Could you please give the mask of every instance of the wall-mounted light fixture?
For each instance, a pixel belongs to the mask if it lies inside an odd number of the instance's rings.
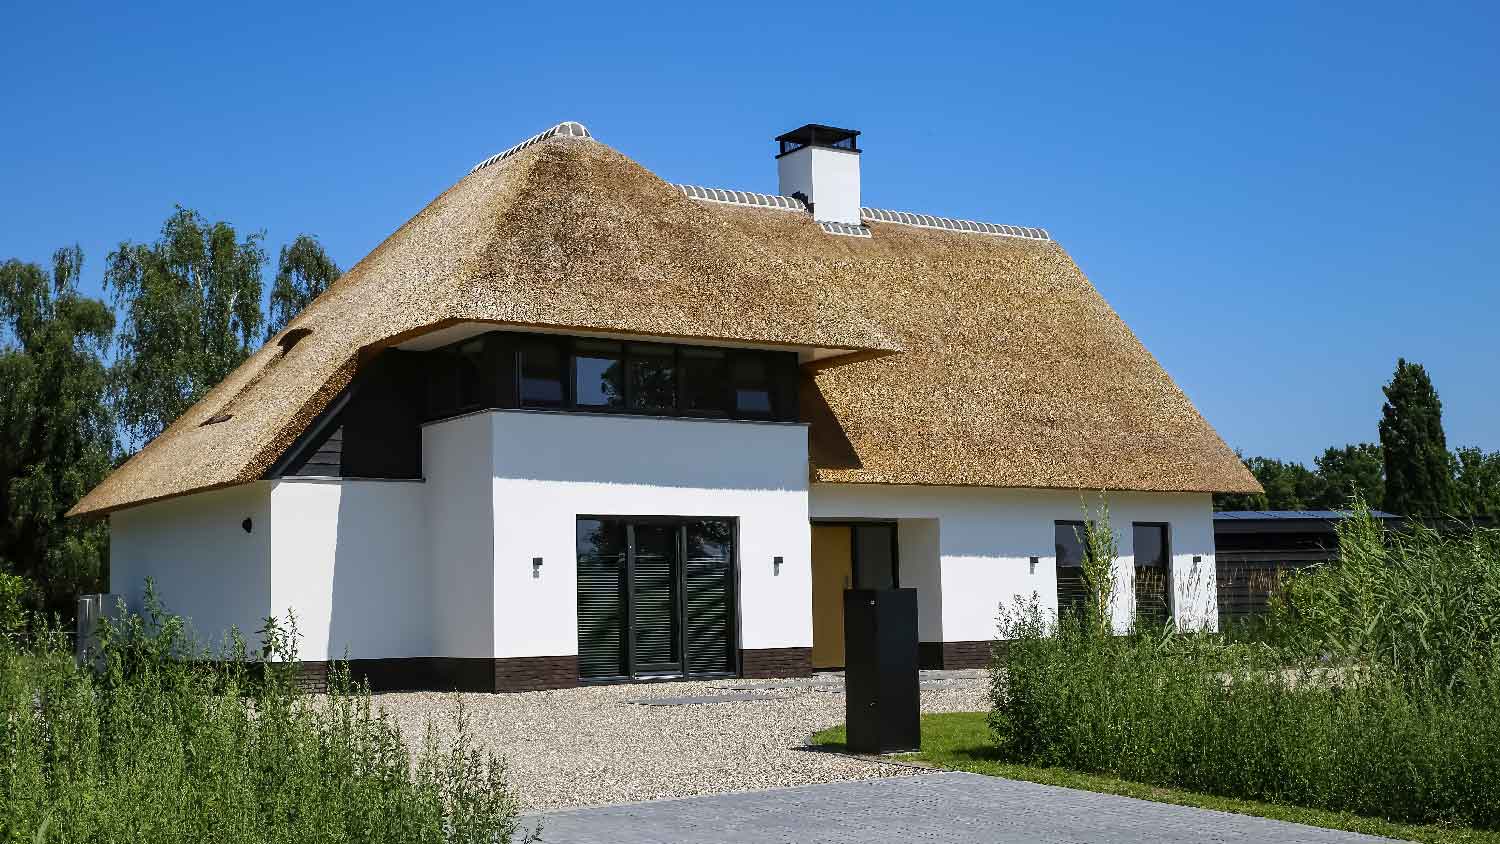
[[[779,576],[780,571],[784,561],[783,556],[775,556],[773,559],[773,576]]]
[[[539,579],[541,568],[543,564],[543,558],[539,556],[532,558],[531,564],[532,566],[532,575],[534,579]]]
[[[1040,560],[1040,556],[1029,556],[1030,574],[1035,574]]]
[[[251,533],[253,529],[253,523],[251,518],[247,517],[242,521],[241,526],[246,533]]]

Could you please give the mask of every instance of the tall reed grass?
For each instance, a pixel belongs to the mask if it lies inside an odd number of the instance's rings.
[[[0,840],[34,842],[131,841],[170,842],[509,842],[517,833],[517,802],[506,786],[502,762],[476,749],[461,710],[443,742],[431,725],[425,746],[413,753],[391,721],[373,709],[368,691],[349,684],[347,673],[336,671],[331,694],[314,696],[299,691],[293,671],[295,631],[270,622],[264,632],[268,650],[258,656],[247,655],[241,641],[211,659],[187,639],[181,622],[153,606],[148,617],[126,616],[102,637],[102,669],[76,666],[64,636],[43,631],[28,645],[0,644]]]
[[[1415,530],[1387,538],[1365,513],[1345,527],[1344,562],[1295,579],[1266,642],[1232,643],[1217,634],[1159,631],[1120,637],[1095,636],[1081,620],[1051,618],[1034,599],[1003,610],[1001,622],[1006,658],[992,676],[990,726],[1003,755],[1013,761],[1099,772],[1165,786],[1418,822],[1446,822],[1500,829],[1500,651],[1495,626],[1500,608],[1500,537],[1493,532]]]

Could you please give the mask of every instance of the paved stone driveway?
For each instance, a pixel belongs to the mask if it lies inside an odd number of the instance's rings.
[[[863,844],[928,841],[950,844],[1079,844],[1102,841],[1111,844],[1214,842],[1338,844],[1387,840],[1277,821],[964,773],[947,772],[564,811],[528,817],[528,827],[540,821],[545,844],[678,844],[706,842],[773,844],[780,842],[847,842]]]

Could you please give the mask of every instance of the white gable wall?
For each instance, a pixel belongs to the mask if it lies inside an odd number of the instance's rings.
[[[254,634],[270,611],[272,522],[269,484],[261,482],[164,500],[111,513],[110,591],[123,595],[131,611],[142,612],[145,580],[152,578],[159,601],[167,612],[185,617],[192,632],[204,645],[221,646],[230,627],[236,626],[250,643],[259,642]],[[247,534],[241,522],[251,519],[251,530]]]
[[[279,618],[294,611],[301,636],[298,655],[304,660],[324,660],[427,656],[433,654],[424,485],[423,481],[289,478],[271,483],[271,608]]]
[[[1036,593],[1043,607],[1056,613],[1055,520],[1082,520],[1081,503],[1097,506],[1097,494],[1057,490],[816,484],[809,490],[812,519],[870,518],[899,519],[902,586],[915,586],[919,593],[919,632],[923,641],[980,641],[994,638],[999,604]],[[1169,522],[1177,622],[1186,628],[1217,625],[1211,497],[1207,494],[1119,492],[1108,495],[1111,519],[1119,547],[1114,618],[1117,629],[1127,629],[1134,613],[1132,522]],[[911,538],[908,520],[936,520],[937,542],[932,546],[928,521],[915,522],[923,533]],[[1034,573],[1028,558],[1039,557]]]
[[[423,473],[426,479],[427,554],[424,562],[429,578],[429,592],[424,596],[431,619],[433,656],[483,658],[495,656],[495,527],[492,493],[492,459],[491,413],[480,412],[423,426]]]
[[[736,516],[739,520],[739,601],[742,648],[811,647],[810,536],[807,505],[807,430],[805,425],[512,411],[489,412],[493,424],[495,569],[494,646],[496,657],[577,654],[576,516],[583,515]],[[544,559],[539,575],[534,578],[532,559]],[[773,557],[784,557],[779,575],[773,571]]]

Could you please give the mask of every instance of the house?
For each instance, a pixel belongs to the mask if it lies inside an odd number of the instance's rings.
[[[1351,511],[1317,510],[1288,510],[1284,511],[1220,511],[1213,514],[1216,555],[1216,586],[1219,626],[1249,621],[1266,613],[1272,597],[1287,574],[1322,563],[1338,559],[1338,524],[1353,515]],[[1401,517],[1381,511],[1371,511],[1371,516],[1393,527]]]
[[[515,690],[658,677],[797,676],[843,663],[841,592],[847,585],[915,588],[923,664],[948,668],[984,664],[1000,602],[1035,593],[1050,608],[1078,582],[1080,502],[1106,488],[1123,555],[1115,622],[1126,626],[1138,605],[1189,626],[1215,622],[1211,492],[1259,490],[1253,478],[1046,231],[862,206],[859,132],[809,124],[777,138],[778,194],[669,184],[570,121],[484,160],[388,238],[202,400],[80,502],[72,513],[110,518],[112,588],[138,603],[145,579],[205,637],[294,611],[308,676],[343,656],[376,686]]]

